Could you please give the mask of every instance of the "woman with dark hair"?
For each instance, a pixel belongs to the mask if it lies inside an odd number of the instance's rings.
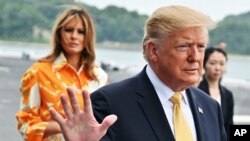
[[[95,51],[94,47],[95,43],[95,36],[94,25],[90,16],[85,9],[78,6],[69,6],[69,8],[59,15],[55,23],[52,31],[53,35],[52,40],[52,45],[53,49],[52,53],[34,63],[25,73],[22,78],[20,91],[22,96],[20,110],[16,115],[18,122],[18,129],[25,141],[59,141],[64,140],[61,131],[59,124],[53,120],[48,110],[52,107],[58,111],[62,117],[66,116],[61,105],[60,96],[67,93],[67,88],[72,87],[76,93],[77,100],[80,104],[80,108],[83,109],[83,105],[82,90],[86,90],[92,92],[107,83],[107,75],[95,62]]]
[[[204,74],[203,79],[200,83],[198,87],[202,90],[204,91],[217,101],[221,106],[223,114],[224,119],[224,123],[227,134],[229,135],[229,126],[233,124],[234,104],[233,95],[231,91],[226,88],[226,87],[221,85],[221,80],[224,73],[226,69],[227,59],[228,61],[227,54],[224,49],[218,48],[210,47],[205,50],[205,54],[204,61],[203,65],[205,73]]]

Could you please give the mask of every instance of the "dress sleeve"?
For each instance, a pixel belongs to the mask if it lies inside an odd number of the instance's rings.
[[[41,100],[39,92],[39,82],[37,77],[38,71],[34,66],[32,67],[26,71],[21,80],[21,85],[20,90],[21,96],[20,109],[16,114],[16,116],[18,123],[17,127],[22,136],[25,141],[41,141],[43,137],[44,132],[47,125],[47,122],[43,122],[39,113],[40,106],[41,102]]]

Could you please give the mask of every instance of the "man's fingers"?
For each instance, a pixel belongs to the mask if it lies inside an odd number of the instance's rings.
[[[75,91],[71,88],[67,88],[67,90],[69,97],[70,101],[73,111],[74,114],[76,114],[80,113],[80,107],[75,95]]]
[[[60,126],[63,125],[64,121],[64,118],[57,112],[56,111],[53,107],[49,109],[49,111],[53,118],[54,119],[58,122]]]
[[[116,122],[117,118],[117,116],[115,115],[110,115],[106,117],[105,117],[101,125],[100,130],[101,131],[105,131],[106,134],[107,129]]]
[[[72,114],[71,108],[67,99],[65,95],[63,95],[60,97],[63,108],[65,113],[67,117],[68,119],[69,117],[69,119],[73,117],[73,112]]]
[[[83,91],[82,94],[83,94],[84,106],[84,112],[87,113],[91,113],[92,114],[93,113],[92,106],[89,93],[87,91]]]

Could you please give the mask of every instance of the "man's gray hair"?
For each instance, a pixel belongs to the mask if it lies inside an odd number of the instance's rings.
[[[185,29],[191,27],[199,27],[204,28],[206,32],[215,26],[215,22],[208,16],[200,12],[190,8],[182,6],[166,6],[158,9],[149,17],[145,24],[144,31],[144,36],[142,46],[143,44],[143,54],[145,59],[147,60],[147,56],[145,50],[146,46],[148,42],[151,42],[157,45],[158,44],[163,40],[173,33],[179,30]]]

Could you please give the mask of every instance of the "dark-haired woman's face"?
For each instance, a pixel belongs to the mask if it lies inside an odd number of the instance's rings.
[[[226,66],[227,62],[226,57],[221,53],[216,51],[212,53],[209,57],[205,65],[205,74],[208,80],[209,79],[215,81],[220,79],[224,73],[226,69]]]

